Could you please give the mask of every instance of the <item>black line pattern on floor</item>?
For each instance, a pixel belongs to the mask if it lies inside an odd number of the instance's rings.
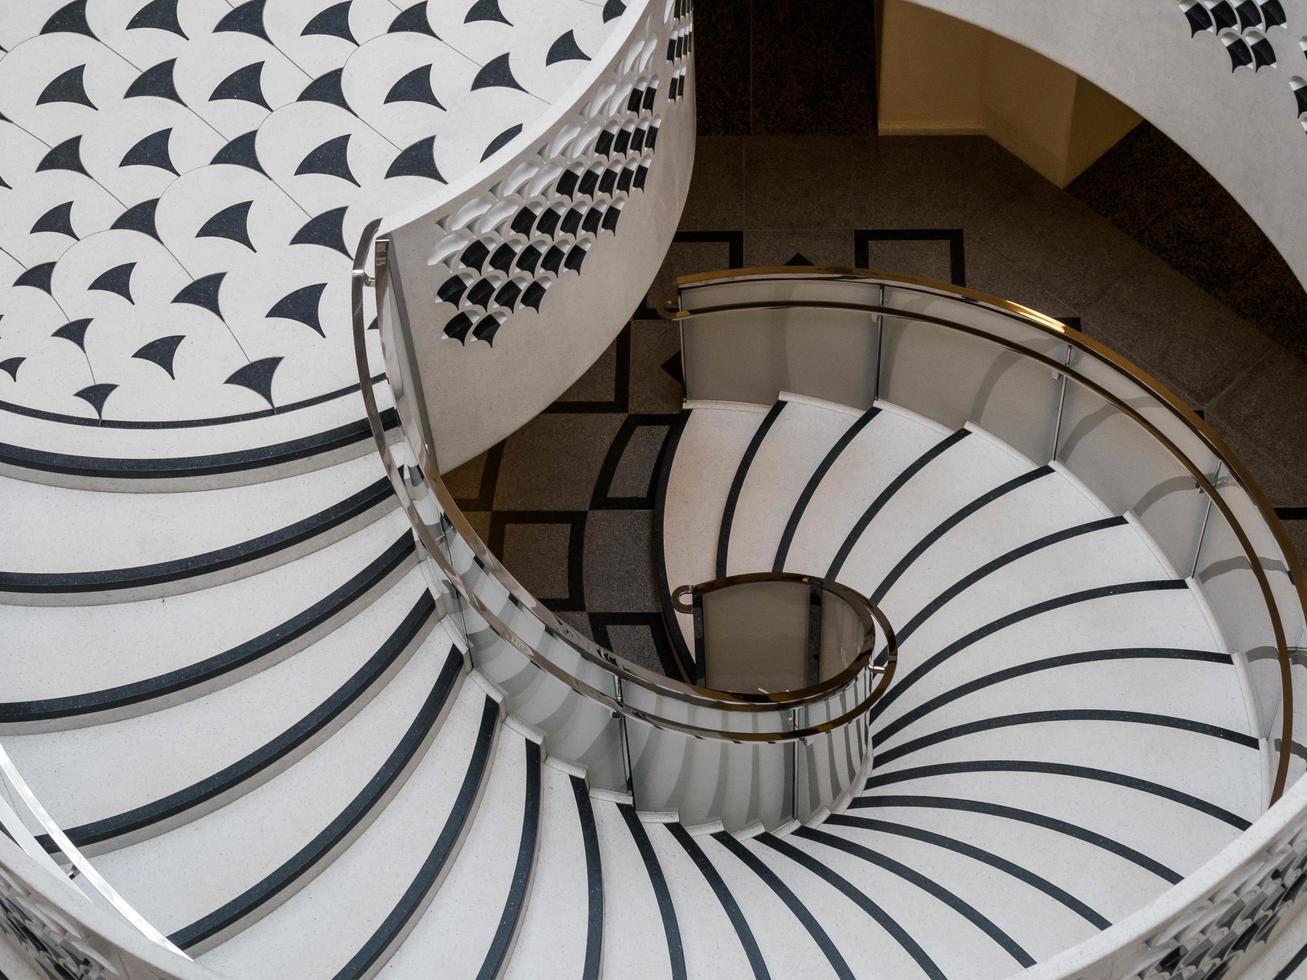
[[[540,746],[534,741],[524,739],[525,763],[525,787],[522,829],[517,858],[508,895],[497,928],[478,975],[478,980],[494,980],[500,976],[505,967],[525,910],[540,839],[541,772],[542,756]]]
[[[782,400],[778,400],[771,406],[753,434],[736,468],[723,508],[716,549],[715,566],[716,577],[723,578],[727,573],[730,536],[736,507],[751,466],[767,435],[787,404]]]
[[[570,775],[569,779],[577,809],[585,855],[587,890],[587,934],[585,958],[582,975],[583,980],[598,980],[603,946],[604,912],[604,894],[601,855],[595,819],[587,785],[580,777]]]
[[[633,806],[619,803],[618,808],[634,840],[646,869],[657,901],[665,935],[673,980],[688,980],[681,936],[669,888],[651,842]]]

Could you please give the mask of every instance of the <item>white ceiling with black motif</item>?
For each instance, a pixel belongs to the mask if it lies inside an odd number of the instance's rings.
[[[0,17],[0,404],[89,419],[175,421],[287,409],[356,384],[348,296],[352,251],[366,222],[429,198],[507,143],[551,104],[594,56],[625,7],[617,0],[55,0],[3,0]]]

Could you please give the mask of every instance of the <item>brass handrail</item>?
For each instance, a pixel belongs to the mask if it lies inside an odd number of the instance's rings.
[[[678,290],[732,282],[806,279],[816,281],[864,281],[869,284],[888,285],[926,294],[940,294],[991,310],[1035,328],[1091,356],[1145,389],[1202,441],[1252,500],[1281,552],[1305,616],[1307,612],[1307,580],[1285,530],[1265,494],[1215,430],[1159,380],[1119,354],[1062,323],[1020,305],[977,291],[925,278],[889,275],[868,269],[833,268],[758,267],[708,272],[677,278]],[[817,309],[851,309],[929,323],[992,342],[1050,367],[1092,391],[1130,417],[1179,461],[1225,518],[1247,558],[1267,610],[1276,645],[1281,684],[1282,718],[1276,774],[1269,799],[1272,804],[1284,794],[1292,745],[1293,699],[1290,653],[1278,604],[1256,553],[1244,529],[1212,480],[1164,433],[1127,402],[1060,361],[983,330],[930,315],[876,304],[809,300],[760,300],[703,307],[671,314],[671,320],[679,321],[695,316],[740,309],[808,308]]]
[[[884,692],[893,677],[898,648],[895,633],[881,611],[873,606],[872,613],[887,638],[880,683],[855,707],[836,718],[799,729],[765,732],[731,731],[692,725],[639,709],[583,681],[539,653],[496,615],[465,582],[446,556],[409,495],[410,487],[392,455],[370,380],[361,385],[361,393],[374,441],[409,521],[424,548],[451,585],[498,637],[521,653],[528,662],[617,714],[694,737],[739,742],[790,742],[830,732],[863,715]],[[627,680],[675,700],[723,710],[780,713],[825,700],[847,687],[849,682],[822,684],[794,694],[746,694],[718,691],[659,676],[628,662],[577,634],[517,583],[471,527],[441,478],[431,447],[423,446],[415,453],[417,464],[408,473],[431,491],[441,509],[477,560],[508,592],[513,601],[536,616],[550,633],[620,681]],[[366,226],[356,250],[351,281],[352,318],[356,365],[361,379],[372,379],[363,312],[365,288],[386,283],[387,263],[378,263],[375,277],[368,274],[367,265],[374,243],[380,248],[386,241],[375,238],[381,222],[375,221]],[[839,676],[853,678],[870,667],[874,651],[865,651]],[[397,328],[407,334],[410,327],[402,318]]]

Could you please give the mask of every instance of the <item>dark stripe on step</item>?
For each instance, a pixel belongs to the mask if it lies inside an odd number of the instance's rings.
[[[523,828],[509,894],[495,934],[478,975],[478,980],[495,980],[504,970],[521,922],[536,860],[540,828],[541,756],[540,745],[530,740],[525,740],[526,776]]]
[[[719,873],[690,834],[678,823],[666,825],[672,836],[679,842],[706,880],[727,916],[747,957],[755,978],[759,980],[770,980],[770,975],[755,938],[741,909]]]
[[[488,768],[499,716],[498,704],[486,696],[476,742],[464,778],[451,810],[434,845],[415,877],[391,912],[355,956],[335,975],[337,980],[353,980],[366,975],[370,968],[379,963],[405,933],[409,924],[425,909],[430,895],[440,880],[468,827]]]
[[[784,571],[788,553],[802,518],[821,482],[846,448],[880,411],[879,407],[872,407],[862,414],[841,436],[814,471],[797,500],[784,529],[773,565],[773,571]]]
[[[908,882],[950,908],[969,921],[1022,966],[1029,967],[1035,964],[1035,959],[991,920],[967,902],[914,869],[894,859],[841,837],[809,827],[800,827],[796,832],[796,836],[846,853],[876,866]]]
[[[384,477],[342,501],[284,528],[260,536],[242,543],[191,557],[136,567],[95,571],[47,573],[0,572],[0,592],[31,594],[86,593],[139,588],[192,578],[220,571],[275,554],[330,531],[382,504],[393,502],[393,491],[389,479]]]
[[[1126,660],[1169,660],[1210,663],[1233,667],[1231,655],[1214,652],[1182,649],[1145,647],[1087,651],[1047,658],[1022,664],[982,676],[943,693],[911,709],[872,734],[875,745],[891,738],[909,724],[956,700],[1000,683],[1047,670],[1070,666]]]
[[[1273,980],[1289,980],[1303,963],[1307,961],[1307,945],[1304,945],[1285,966],[1274,976]]]
[[[188,949],[234,926],[269,901],[295,886],[310,870],[329,859],[336,848],[379,815],[382,804],[415,762],[436,727],[460,677],[464,659],[452,647],[441,670],[421,708],[401,740],[378,771],[340,814],[308,844],[264,879],[218,909],[167,937],[177,946]]]
[[[122,708],[178,692],[210,681],[271,655],[345,612],[362,597],[367,595],[412,556],[415,549],[411,532],[405,531],[379,557],[337,589],[287,621],[253,638],[214,656],[182,668],[129,684],[78,695],[39,700],[0,703],[0,724],[15,724],[70,717]]]
[[[971,844],[930,831],[877,819],[842,813],[831,815],[823,826],[846,826],[913,839],[951,851],[987,865],[1040,891],[1081,917],[1100,931],[1109,927],[1111,922],[1084,903],[1053,883],[1014,863]]]
[[[926,605],[896,633],[900,645],[942,607],[982,579],[1021,558],[1062,542],[1090,533],[1114,527],[1127,525],[1128,521],[1122,516],[1115,516],[1090,522],[1049,534],[1010,551],[992,560],[961,579]]]
[[[602,946],[604,911],[604,898],[601,856],[594,814],[585,781],[579,777],[571,776],[570,780],[576,803],[581,829],[585,855],[588,899],[586,952],[582,976],[584,980],[599,980],[602,955]]]
[[[987,505],[1018,489],[1053,473],[1051,466],[1045,465],[1016,477],[998,486],[961,508],[925,535],[896,565],[884,578],[871,596],[873,602],[879,604],[897,581],[931,546],[947,533]]]
[[[902,769],[887,773],[873,773],[866,783],[865,791],[905,781],[965,773],[1004,772],[1015,772],[1065,776],[1099,781],[1150,794],[1186,806],[1229,824],[1242,832],[1250,827],[1250,822],[1229,811],[1194,796],[1155,782],[1106,770],[1068,764],[1020,760],[974,760],[969,761],[945,763]]]
[[[1188,587],[1184,580],[1166,579],[1121,584],[1085,590],[1041,602],[1009,614],[971,632],[950,644],[921,663],[893,686],[870,710],[869,719],[874,721],[907,690],[924,676],[962,650],[1008,627],[1046,613],[1084,602],[1124,595],[1156,591],[1184,590]]]
[[[93,479],[150,480],[193,478],[248,471],[287,464],[331,452],[371,438],[371,429],[367,420],[363,419],[315,435],[272,445],[230,452],[187,457],[155,458],[108,458],[49,452],[0,443],[0,463],[16,467]],[[397,412],[392,408],[382,412],[383,427],[388,430],[398,425]]]
[[[789,887],[762,861],[739,840],[725,831],[714,834],[714,838],[756,874],[784,903],[812,937],[840,980],[856,980],[853,973],[833,942],[817,920]]]
[[[225,794],[303,746],[354,705],[419,639],[424,628],[431,620],[436,604],[425,589],[414,606],[377,651],[336,691],[293,726],[258,749],[207,778],[147,804],[119,814],[68,829],[66,833],[74,844],[81,847],[142,830]],[[56,848],[47,835],[39,838],[48,852]]]
[[[688,980],[682,942],[675,911],[668,886],[655,852],[646,832],[631,804],[618,804],[619,809],[634,840],[643,861],[656,897],[664,929],[673,980]]]
[[[826,578],[836,581],[844,564],[861,536],[877,515],[902,487],[930,463],[970,434],[970,430],[959,429],[931,447],[900,473],[887,485],[856,522],[837,552],[826,574]]]
[[[729,542],[736,506],[750,467],[768,432],[786,405],[786,401],[778,400],[769,410],[755,432],[738,464],[724,505],[717,543],[715,573],[717,579],[727,576]]]
[[[653,561],[661,615],[681,679],[687,681],[694,675],[694,663],[671,601],[671,590],[667,576],[665,553],[665,515],[668,483],[671,469],[679,443],[689,416],[689,412],[682,412],[675,419],[661,449],[658,460],[651,533]]]
[[[1178,884],[1183,877],[1171,869],[1136,850],[1109,838],[1069,822],[1013,807],[970,800],[945,797],[902,795],[875,795],[855,798],[850,804],[851,809],[883,807],[912,807],[942,809],[996,816],[1036,826],[1072,837],[1102,849],[1136,865],[1172,884]]]
[[[1255,750],[1261,748],[1257,739],[1241,732],[1184,718],[1158,714],[1110,709],[1061,709],[1018,713],[966,723],[937,731],[914,739],[894,748],[875,751],[876,765],[888,764],[904,756],[941,743],[974,734],[1017,726],[1058,722],[1105,722],[1139,724],[1169,728],[1224,740]]]
[[[891,936],[932,980],[947,980],[944,974],[924,950],[892,917],[845,878],[837,874],[820,861],[789,843],[769,833],[764,833],[756,839],[796,862],[821,878],[856,904],[873,919]]]

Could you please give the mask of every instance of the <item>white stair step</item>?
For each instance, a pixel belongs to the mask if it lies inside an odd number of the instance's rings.
[[[667,978],[676,976],[662,912],[647,864],[618,804],[600,800],[593,800],[604,878],[603,975],[607,977]],[[684,955],[677,921],[674,944],[677,961],[684,971]]]
[[[141,683],[175,672],[184,672],[267,634],[278,631],[368,567],[397,542],[412,536],[404,513],[394,509],[376,521],[335,542],[302,557],[251,576],[175,596],[106,605],[0,606],[0,619],[7,639],[4,699],[18,719],[25,716],[20,702],[76,697]],[[278,643],[278,655],[291,652],[318,634],[313,632],[282,644],[271,634],[265,640]],[[79,708],[79,704],[47,705],[54,716]],[[106,692],[104,702],[117,705],[130,700],[131,691],[114,697]],[[149,642],[141,642],[141,623],[149,623]],[[357,611],[358,606],[346,606],[344,616]]]
[[[292,728],[335,695],[379,653],[421,601],[430,602],[422,575],[414,568],[398,584],[357,615],[307,649],[232,686],[175,707],[115,723],[65,731],[5,737],[4,745],[54,818],[67,830],[123,814],[187,789],[256,752]],[[340,723],[384,685],[384,675],[364,690],[332,725]],[[402,652],[391,668],[380,664],[388,675],[403,663]],[[104,780],[105,766],[112,764],[116,778]]]
[[[753,978],[755,974],[734,924],[703,874],[676,836],[689,834],[678,826],[646,823],[646,829],[668,884],[680,927],[688,975],[692,977],[713,976],[727,980]],[[752,938],[752,928],[747,934]]]
[[[288,770],[225,806],[171,832],[97,857],[94,865],[154,926],[171,935],[196,923],[262,885],[342,815],[395,754],[402,751],[407,736],[416,735],[411,766],[420,763],[427,732],[439,732],[439,716],[415,732],[412,726],[423,721],[439,678],[450,670],[451,644],[446,631],[438,628],[387,686],[346,725]],[[255,917],[268,913],[330,864],[328,857],[305,870],[251,914]],[[347,832],[352,839],[385,809],[385,796],[374,799]],[[214,925],[173,940],[189,949]],[[401,774],[386,792],[398,791],[405,777]],[[455,687],[448,700],[453,705],[459,674],[454,675]],[[430,710],[439,711],[439,701]]]
[[[727,573],[733,575],[771,571],[788,520],[810,477],[840,438],[857,422],[861,414],[852,410],[819,404],[783,394],[786,406],[770,427],[751,463],[736,502],[729,544]]]
[[[379,976],[398,978],[440,977],[477,978],[493,942],[513,883],[524,826],[523,818],[527,784],[528,752],[526,739],[504,725],[500,731],[486,785],[476,816],[453,867],[412,931],[388,961]]]
[[[724,506],[740,460],[768,409],[761,406],[730,403],[716,403],[692,409],[682,432],[668,480],[663,527],[666,577],[671,590],[715,578],[715,557]],[[693,616],[677,613],[683,635],[692,647]]]
[[[463,826],[475,816],[476,775],[488,761],[492,738],[498,726],[493,705],[475,683],[464,683],[438,736],[402,788],[372,825],[343,853],[294,898],[227,941],[198,958],[202,964],[230,977],[267,978],[334,976],[361,955],[384,958],[385,950],[373,946],[375,937],[415,883],[449,826]],[[470,800],[467,796],[469,771],[472,775]]]
[[[48,573],[122,569],[171,561],[186,555],[198,555],[232,546],[284,529],[340,502],[385,477],[376,455],[369,454],[320,470],[247,486],[173,493],[123,493],[65,489],[0,476],[0,495],[7,503],[8,519],[0,543],[5,572]]]
[[[510,980],[534,980],[545,967],[560,976],[584,977],[587,951],[589,887],[586,845],[572,778],[552,765],[543,765],[542,770],[540,837],[530,897],[514,950],[505,975]]]
[[[863,512],[906,467],[950,433],[946,428],[884,403],[877,403],[878,413],[844,449],[826,473],[807,504],[798,523],[784,566],[785,570],[806,574],[825,575],[834,556]]]

